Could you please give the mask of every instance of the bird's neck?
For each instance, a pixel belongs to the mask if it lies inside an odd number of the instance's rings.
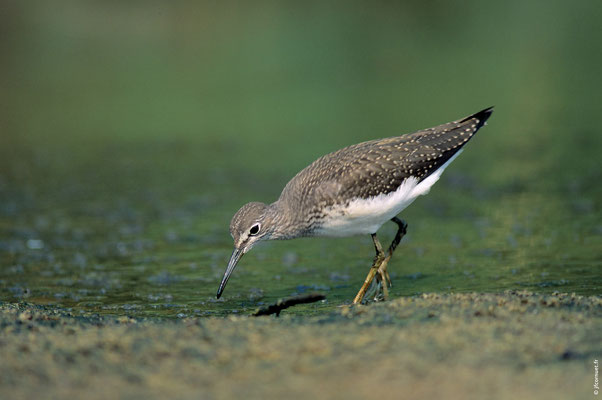
[[[273,228],[270,238],[272,240],[279,240],[292,239],[298,237],[303,236],[303,227],[296,220],[294,210],[290,209],[287,203],[281,200],[278,200],[268,206],[268,211],[267,215]]]

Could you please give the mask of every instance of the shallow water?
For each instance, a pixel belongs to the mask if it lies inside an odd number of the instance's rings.
[[[283,174],[261,176],[253,171],[209,169],[184,178],[180,176],[195,164],[197,148],[179,153],[179,161],[169,171],[155,176],[149,163],[165,165],[174,157],[164,146],[138,148],[135,161],[127,151],[115,150],[101,172],[75,165],[57,188],[42,177],[29,185],[5,184],[1,224],[1,298],[5,301],[26,301],[94,313],[137,316],[183,317],[248,312],[282,297],[315,290],[327,294],[327,302],[297,308],[295,312],[320,312],[350,301],[360,286],[373,258],[370,236],[338,239],[317,238],[265,243],[243,257],[220,300],[214,298],[232,247],[228,229],[229,218],[242,203],[256,199],[253,194],[268,202],[270,192],[274,199],[288,177]],[[418,200],[401,215],[410,226],[390,265],[393,298],[427,292],[497,292],[509,289],[527,289],[544,293],[558,291],[588,295],[600,293],[600,221],[592,217],[591,204],[584,200],[575,201],[561,192],[544,194],[527,189],[510,189],[489,184],[453,165],[428,195]],[[386,224],[379,233],[384,244],[394,233],[394,224]],[[59,159],[49,159],[34,175],[45,175]],[[103,155],[91,152],[89,162],[101,164]],[[493,123],[483,133],[496,130]],[[119,168],[128,162],[130,166],[126,171]]]
[[[367,22],[358,25],[353,9],[334,26],[328,21],[341,10],[317,7],[309,33],[303,16],[284,13],[274,20],[261,11],[244,18],[232,10],[191,4],[170,12],[183,17],[198,8],[225,24],[201,26],[215,35],[200,34],[201,24],[178,26],[158,11],[148,31],[135,31],[126,23],[108,29],[75,21],[95,22],[96,9],[72,3],[73,19],[44,6],[34,13],[16,6],[9,11],[19,15],[4,35],[11,62],[2,65],[3,126],[0,153],[0,301],[24,301],[101,314],[176,317],[246,313],[282,297],[309,291],[325,292],[327,302],[299,307],[289,312],[319,313],[350,301],[362,283],[374,255],[370,238],[306,239],[264,244],[245,256],[230,279],[222,300],[214,297],[232,248],[227,224],[236,210],[247,201],[274,201],[289,178],[315,158],[346,145],[436,125],[495,104],[497,108],[487,127],[480,131],[431,191],[401,214],[410,226],[390,265],[393,298],[427,292],[498,292],[509,289],[586,294],[602,294],[602,228],[599,156],[602,145],[597,95],[590,86],[599,78],[588,21],[596,12],[545,4],[549,14],[541,16],[538,8],[522,10],[509,29],[507,12],[490,13],[491,19],[473,18],[450,35],[444,24],[448,15],[405,10],[374,9]],[[420,15],[428,15],[440,29],[404,42],[403,26],[420,25]],[[462,69],[432,70],[451,58],[462,65]],[[394,235],[394,224],[385,225],[379,234],[384,244]],[[404,25],[386,15],[415,13]],[[501,27],[497,34],[482,34],[490,24]],[[225,36],[222,26],[239,27]],[[450,43],[447,51],[433,43]],[[348,37],[333,32],[357,32]],[[469,62],[478,51],[479,63]],[[417,57],[408,63],[408,51]],[[542,36],[550,47],[540,46]]]

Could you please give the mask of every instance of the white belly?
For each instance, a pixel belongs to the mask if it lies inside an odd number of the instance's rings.
[[[433,184],[437,182],[444,170],[461,152],[460,150],[443,165],[420,183],[418,183],[418,179],[411,177],[405,180],[396,191],[367,199],[359,199],[351,201],[347,207],[338,206],[332,207],[327,211],[327,216],[321,227],[314,233],[318,236],[330,236],[339,237],[375,233],[386,222],[398,214],[412,203],[417,197],[428,193]]]

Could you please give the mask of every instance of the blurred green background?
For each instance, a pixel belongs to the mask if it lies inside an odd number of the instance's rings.
[[[394,297],[430,291],[496,291],[515,289],[601,294],[602,234],[600,168],[601,137],[602,3],[598,1],[558,1],[452,2],[433,0],[396,2],[316,2],[4,1],[0,6],[0,300],[22,300],[102,313],[174,316],[199,315],[248,310],[282,296],[312,290],[327,291],[328,303],[302,309],[315,312],[350,300],[362,281],[373,257],[370,238],[312,239],[265,244],[245,257],[231,279],[222,301],[213,299],[231,249],[228,220],[247,201],[274,201],[289,178],[317,157],[352,143],[410,132],[457,119],[495,104],[494,116],[429,194],[402,213],[411,229],[392,263]],[[385,227],[382,236],[392,235],[393,227]]]

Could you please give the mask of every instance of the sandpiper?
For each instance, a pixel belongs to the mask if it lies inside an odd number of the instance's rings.
[[[427,193],[446,168],[462,151],[463,147],[486,122],[494,110],[490,107],[465,118],[410,134],[364,142],[344,148],[319,158],[292,178],[284,188],[278,200],[271,204],[252,202],[245,205],[235,214],[230,223],[230,233],[234,240],[234,248],[216,296],[221,296],[228,280],[241,257],[260,241],[304,237],[323,236],[338,237],[370,233],[377,253],[366,279],[352,303],[361,303],[370,287],[370,295],[376,299],[388,297],[388,287],[391,283],[387,269],[388,263],[395,249],[406,232],[407,224],[396,216],[419,196]],[[375,232],[387,221],[394,221],[399,227],[393,241],[385,254]]]

